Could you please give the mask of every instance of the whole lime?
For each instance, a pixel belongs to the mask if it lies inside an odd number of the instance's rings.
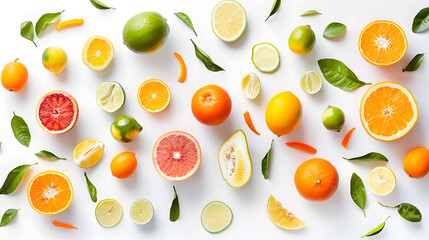
[[[114,138],[119,141],[125,142],[129,142],[133,140],[137,135],[139,133],[143,130],[140,124],[132,117],[125,115],[124,115],[115,119],[115,120],[111,125],[111,133]]]
[[[316,39],[315,35],[313,31],[309,25],[301,25],[303,26],[299,26],[293,30],[289,38],[288,44],[291,51],[298,54],[307,54],[313,49]]]
[[[344,113],[339,108],[335,107],[329,105],[327,109],[325,111],[322,116],[322,121],[324,126],[329,130],[339,132],[343,126],[345,120]]]
[[[123,39],[124,43],[128,48],[134,52],[139,53],[148,53],[156,51],[165,41],[169,33],[169,27],[165,18],[158,13],[148,11],[150,12],[143,12],[134,16],[128,20],[123,29]]]

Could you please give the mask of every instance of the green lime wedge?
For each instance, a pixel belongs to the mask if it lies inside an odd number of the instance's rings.
[[[101,226],[110,228],[118,224],[122,217],[123,212],[122,207],[118,201],[111,199],[105,199],[98,203],[98,204],[95,210],[95,215],[98,222]]]
[[[320,74],[313,70],[309,70],[302,74],[301,78],[300,79],[300,85],[303,91],[308,94],[314,94],[320,91],[322,87],[322,79],[320,75]]]
[[[143,225],[147,223],[152,219],[153,215],[153,207],[150,201],[149,201],[145,199],[136,199],[132,204],[130,208],[130,212],[129,212],[131,220],[135,223],[139,225]]]
[[[95,96],[96,96],[96,101],[98,106],[105,111],[111,113],[115,112],[120,109],[123,105],[125,100],[125,95],[124,91],[122,87],[119,83],[111,81],[105,81],[107,82],[102,82],[97,88]]]
[[[250,99],[254,99],[257,98],[261,90],[261,84],[259,79],[256,74],[252,73],[249,73],[242,79],[241,90],[244,96]]]
[[[201,221],[202,225],[208,232],[213,233],[218,233],[224,230],[231,224],[233,216],[231,209],[224,203],[219,201],[213,201],[206,205],[202,211],[201,216]]]
[[[255,66],[258,70],[262,72],[269,73],[274,72],[279,67],[280,61],[280,55],[276,47],[273,45],[269,43],[262,43],[255,45],[252,49],[252,61]]]

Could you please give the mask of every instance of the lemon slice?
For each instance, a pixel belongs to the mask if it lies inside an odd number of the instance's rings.
[[[101,226],[106,227],[112,227],[119,223],[122,217],[123,212],[122,207],[119,202],[113,199],[103,199],[97,206],[95,210],[95,215],[98,222]]]
[[[274,72],[278,67],[280,63],[280,55],[276,47],[269,43],[262,43],[255,45],[252,49],[252,61],[255,66],[258,70],[262,72],[269,73]]]
[[[82,58],[85,65],[89,68],[96,71],[101,71],[105,69],[109,65],[113,58],[114,54],[114,48],[112,42],[108,39],[104,37],[95,35],[88,39],[84,45],[82,52]]]
[[[380,196],[385,196],[392,192],[395,187],[396,183],[396,179],[395,175],[392,170],[386,167],[377,167],[373,169],[372,169],[368,176],[368,185],[372,192]]]
[[[242,79],[241,90],[244,96],[250,99],[254,99],[257,98],[261,90],[261,84],[259,79],[256,74],[252,73],[249,73]]]
[[[267,212],[270,219],[275,225],[283,229],[290,230],[297,230],[302,228],[306,226],[306,224],[301,220],[293,214],[293,213],[282,207],[282,204],[279,202],[271,195],[268,200],[267,205]]]
[[[244,9],[238,2],[231,0],[226,0],[221,2],[215,6],[212,12],[212,27],[213,31],[217,37],[226,42],[231,42],[237,40],[241,36],[244,31],[246,27],[246,23],[247,19],[246,13]]]
[[[105,111],[111,113],[115,112],[120,109],[123,105],[125,101],[125,95],[124,91],[122,87],[119,83],[111,81],[106,81],[108,82],[103,82],[97,87],[96,94],[96,102],[99,107]]]
[[[300,85],[303,91],[308,94],[314,94],[320,91],[322,87],[322,79],[320,75],[320,74],[313,70],[309,70],[302,74],[301,78],[300,79]]]
[[[130,208],[130,217],[133,222],[139,225],[143,225],[147,223],[152,219],[153,215],[153,207],[150,201],[149,201],[145,199],[136,199],[138,200],[134,201]]]
[[[206,205],[202,211],[201,216],[201,221],[202,225],[208,232],[213,233],[218,233],[226,229],[232,222],[233,214],[231,210],[225,203],[218,201],[213,201]]]
[[[87,168],[91,167],[97,163],[101,158],[103,154],[104,148],[104,143],[96,139],[92,138],[90,139],[86,139],[80,142],[75,148],[73,152],[73,157],[77,166],[85,168]]]

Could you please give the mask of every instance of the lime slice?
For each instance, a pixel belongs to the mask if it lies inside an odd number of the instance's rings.
[[[322,79],[320,75],[320,74],[313,70],[309,70],[302,74],[301,78],[300,79],[300,85],[303,91],[308,94],[314,94],[320,91],[322,87]]]
[[[94,138],[89,138],[91,139],[86,139],[78,143],[75,148],[73,152],[73,157],[76,165],[80,167],[87,168],[94,166],[101,158],[103,154],[104,150],[104,143]]]
[[[226,0],[221,2],[215,6],[212,12],[212,29],[216,36],[222,40],[226,42],[231,42],[237,40],[241,36],[244,31],[246,27],[246,23],[247,19],[246,13],[244,9],[238,2],[231,0]]]
[[[119,83],[111,81],[105,81],[107,82],[103,82],[97,87],[96,94],[96,101],[98,106],[105,111],[111,113],[115,112],[120,109],[123,105],[125,100],[125,95],[124,91],[122,87]]]
[[[149,201],[145,199],[137,199],[137,200],[133,202],[130,208],[130,216],[132,221],[137,224],[142,225],[146,224],[147,223],[152,219],[153,215],[153,207],[150,201]]]
[[[244,96],[250,99],[254,99],[257,98],[261,90],[261,84],[259,79],[256,74],[252,73],[249,73],[243,78],[241,86],[241,90]]]
[[[95,215],[98,222],[101,226],[106,227],[112,227],[119,223],[122,217],[123,211],[121,206],[119,202],[115,200],[111,199],[105,199],[98,203],[98,204],[95,210]]]
[[[201,214],[201,222],[203,226],[208,232],[213,233],[217,233],[222,231],[226,229],[231,223],[233,215],[231,210],[225,203],[218,201],[214,201],[206,205]]]
[[[278,67],[280,63],[280,56],[278,51],[276,47],[269,43],[262,43],[255,45],[252,49],[252,61],[255,66],[258,70],[262,72],[269,73],[274,72]]]

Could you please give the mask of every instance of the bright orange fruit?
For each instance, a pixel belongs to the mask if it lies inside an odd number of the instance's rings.
[[[429,150],[424,147],[416,147],[408,152],[408,153],[404,159],[403,164],[404,171],[411,177],[414,178],[422,178],[428,174],[429,170]]]
[[[151,79],[144,82],[140,87],[138,91],[137,98],[140,105],[143,109],[149,112],[153,113],[160,112],[166,108],[170,104],[171,95],[169,87],[162,81],[157,79]]]
[[[123,152],[121,153],[120,153],[112,159],[110,166],[111,170],[113,176],[123,179],[128,177],[134,172],[137,167],[137,160],[134,153],[130,152]]]
[[[17,58],[15,61],[7,63],[4,67],[1,73],[1,82],[4,88],[12,92],[17,92],[22,90],[25,86],[27,82],[28,78],[28,73],[27,69],[23,63],[17,62],[18,60]]]
[[[208,85],[201,88],[196,91],[192,98],[191,107],[194,117],[201,123],[207,125],[214,126],[219,125],[225,121],[228,117],[231,111],[232,105],[231,99],[228,93],[222,88],[216,85]]]

